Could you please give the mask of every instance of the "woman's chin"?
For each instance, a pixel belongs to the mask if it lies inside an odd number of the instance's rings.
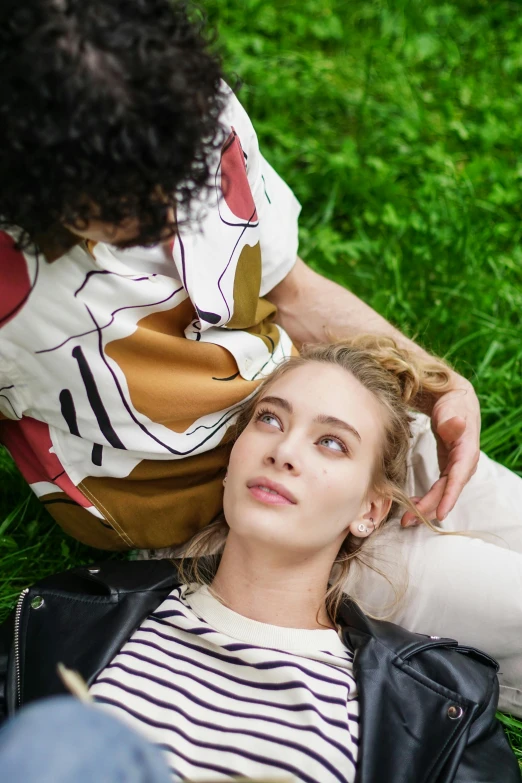
[[[298,529],[291,524],[284,525],[281,519],[267,513],[254,513],[250,512],[247,517],[246,513],[237,524],[229,524],[231,532],[246,543],[251,543],[259,547],[263,546],[273,550],[290,551],[295,548],[295,543],[298,539]]]

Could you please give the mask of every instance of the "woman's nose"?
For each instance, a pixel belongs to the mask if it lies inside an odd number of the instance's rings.
[[[280,442],[269,451],[267,453],[265,457],[265,463],[276,468],[277,469],[289,472],[298,473],[299,471],[299,459],[294,445],[284,442]]]

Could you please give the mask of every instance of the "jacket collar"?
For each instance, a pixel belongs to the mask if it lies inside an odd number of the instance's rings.
[[[345,644],[354,651],[354,675],[357,682],[361,720],[359,755],[355,783],[381,783],[386,780],[404,783],[428,783],[433,780],[449,780],[454,778],[448,768],[448,759],[455,756],[452,752],[465,735],[478,710],[478,704],[464,697],[458,689],[442,686],[438,678],[432,681],[416,664],[416,656],[423,653],[433,656],[435,647],[457,648],[455,640],[421,637],[389,622],[369,619],[353,601],[347,599],[341,607],[340,616]],[[459,722],[448,719],[448,710],[453,705],[462,708],[464,716]]]

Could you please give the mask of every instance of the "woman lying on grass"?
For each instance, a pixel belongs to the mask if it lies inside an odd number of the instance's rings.
[[[429,366],[398,350],[390,340],[366,340],[360,343],[315,347],[282,365],[262,386],[243,411],[225,482],[224,518],[201,532],[193,541],[178,573],[169,561],[111,562],[51,578],[30,589],[18,605],[14,644],[8,631],[12,660],[6,691],[8,711],[37,698],[64,691],[56,672],[58,662],[80,672],[100,706],[125,719],[165,752],[174,780],[273,776],[312,783],[518,782],[518,768],[495,715],[498,690],[495,663],[486,656],[447,639],[420,636],[386,622],[368,619],[341,591],[352,561],[363,558],[367,544],[391,515],[396,504],[409,504],[403,492],[409,437],[408,401],[417,393],[440,391],[447,380],[439,365]]]

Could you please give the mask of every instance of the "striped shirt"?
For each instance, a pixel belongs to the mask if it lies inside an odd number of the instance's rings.
[[[353,783],[357,761],[359,714],[356,686],[352,670],[352,655],[334,630],[304,630],[267,625],[244,617],[223,606],[205,587],[192,591],[180,586],[146,619],[90,688],[95,700],[138,730],[164,751],[174,780],[219,781],[242,777],[321,783]]]

